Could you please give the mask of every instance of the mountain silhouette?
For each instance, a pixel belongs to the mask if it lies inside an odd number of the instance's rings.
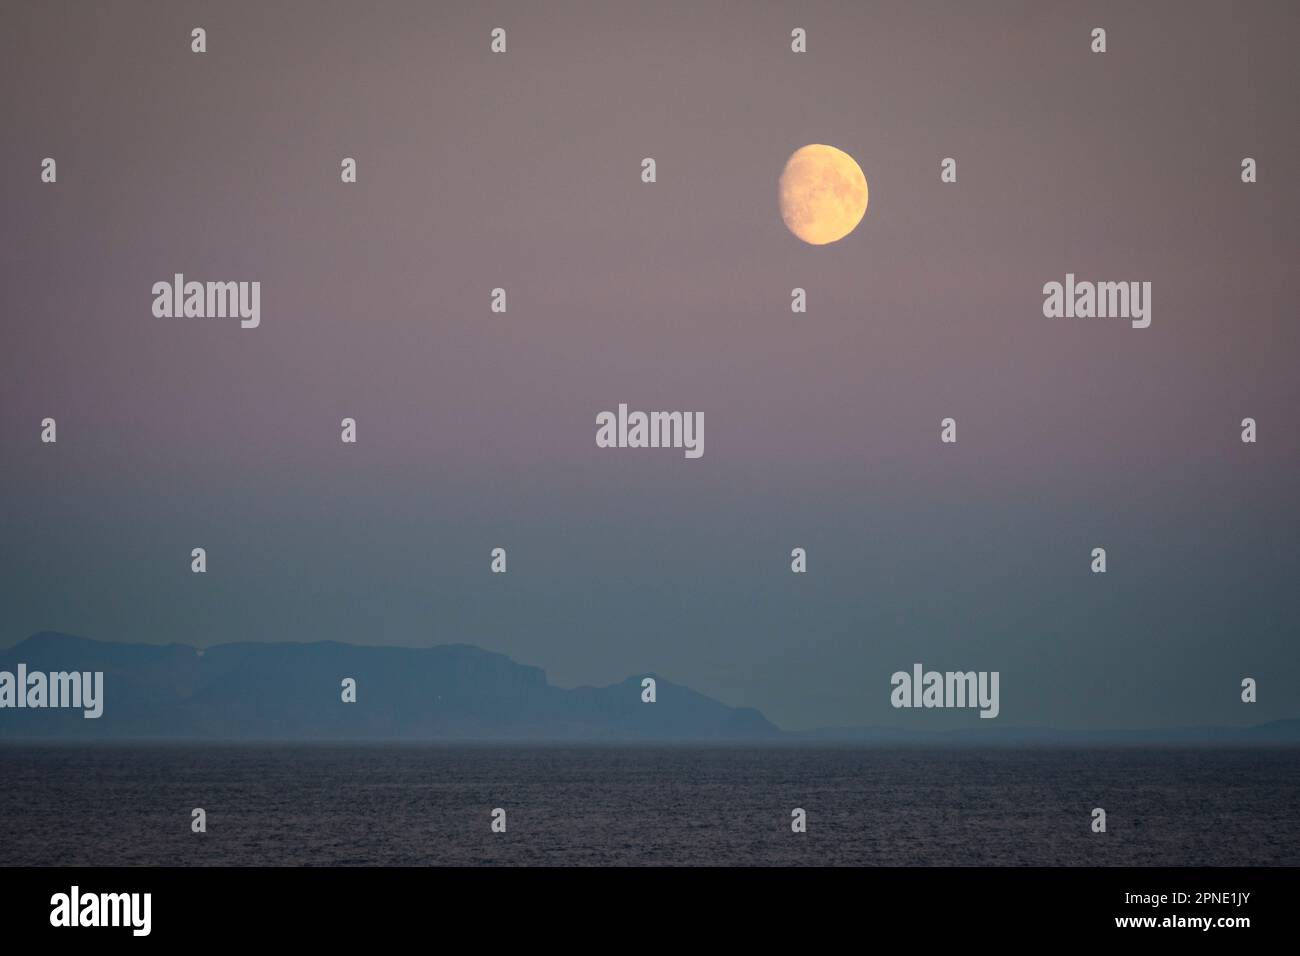
[[[783,740],[809,743],[881,746],[1146,746],[1294,746],[1300,743],[1300,719],[1282,719],[1261,724],[1242,726],[1197,726],[1133,729],[1064,729],[1048,727],[987,726],[982,723],[971,728],[931,730],[890,727],[842,727],[783,732]]]
[[[0,739],[111,739],[308,740],[725,741],[803,743],[859,746],[1300,745],[1300,720],[1290,719],[1243,727],[1180,727],[1139,730],[1102,730],[1004,726],[983,720],[966,729],[928,730],[917,727],[845,727],[783,732],[753,708],[733,708],[654,674],[636,675],[611,686],[564,689],[549,684],[543,670],[464,643],[423,648],[362,646],[336,642],[237,642],[200,649],[182,644],[158,645],[100,641],[44,631],[0,652],[0,671],[14,672],[21,661],[29,672],[103,671],[103,715],[86,720],[81,709],[0,708]],[[342,703],[341,681],[349,676],[357,682],[357,702]],[[656,703],[641,702],[643,676],[656,678]]]
[[[612,686],[565,689],[548,684],[544,671],[469,645],[453,644],[422,648],[360,646],[335,642],[295,643],[238,642],[199,649],[182,644],[156,645],[99,641],[44,631],[0,652],[0,670],[14,672],[21,661],[29,672],[103,671],[103,715],[87,720],[80,709],[0,709],[0,738],[408,739],[613,740],[763,739],[781,732],[754,708],[733,708],[653,674],[637,675]],[[642,677],[656,678],[656,702],[642,702]],[[356,679],[356,703],[342,702],[342,680]]]

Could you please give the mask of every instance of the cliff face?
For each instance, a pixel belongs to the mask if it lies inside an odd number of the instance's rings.
[[[368,647],[337,643],[231,643],[200,650],[184,645],[147,645],[96,641],[46,631],[0,652],[0,670],[14,673],[20,662],[31,672],[103,671],[103,716],[86,720],[79,709],[0,708],[0,738],[39,737],[43,738],[374,739],[695,740],[777,737],[779,730],[754,709],[736,709],[657,677],[657,702],[641,702],[641,678],[641,674],[609,687],[565,690],[550,685],[541,669],[516,663],[507,657],[460,643],[426,648]],[[357,681],[356,703],[342,703],[340,682],[349,677]]]

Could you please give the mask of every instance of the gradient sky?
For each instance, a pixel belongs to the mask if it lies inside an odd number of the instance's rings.
[[[911,665],[1001,671],[1001,724],[1096,728],[1254,722],[1300,715],[1300,335],[1297,331],[1300,7],[1286,3],[1006,4],[551,3],[7,3],[0,15],[1,214],[0,219],[0,645],[48,628],[97,638],[204,645],[235,640],[332,640],[413,645],[466,641],[544,668],[555,684],[604,684],[650,670],[790,727],[871,724],[933,728],[980,723],[973,713],[893,711],[888,675]],[[776,180],[789,153],[810,141],[835,145],[857,158],[870,184],[870,209],[855,234],[832,246],[808,247],[785,231],[776,203]],[[703,411],[706,454],[596,449],[595,415],[623,401],[638,409]],[[1153,324],[1043,318],[1041,287],[1065,277],[1152,282]],[[172,277],[262,282],[262,324],[152,317],[151,285]],[[489,550],[508,548],[509,574],[488,573]],[[1259,680],[1259,704],[1239,703],[1241,677]],[[491,27],[508,29],[508,54],[488,53]],[[809,574],[789,573],[792,547],[809,549]],[[339,442],[341,417],[358,419],[359,444]],[[359,183],[339,183],[341,157],[358,159]],[[207,27],[209,53],[189,52],[190,28]],[[809,313],[790,314],[791,287],[808,289]],[[58,419],[58,445],[39,443],[42,417]],[[957,418],[959,443],[939,443],[939,420]],[[508,314],[488,311],[492,287],[508,288]],[[1242,417],[1258,419],[1259,444],[1239,442]],[[1089,53],[1092,27],[1108,29],[1109,53]],[[1258,159],[1259,183],[1240,183],[1241,157]],[[58,159],[58,184],[38,181],[42,157]],[[789,52],[792,27],[808,29],[808,54]],[[958,184],[939,183],[943,157],[958,159]],[[208,549],[209,573],[189,573],[194,546]],[[1088,572],[1095,546],[1108,548],[1108,574]],[[657,159],[658,183],[640,183],[643,156]]]

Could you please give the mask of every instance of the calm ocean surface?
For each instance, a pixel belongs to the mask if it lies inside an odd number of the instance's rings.
[[[462,865],[715,864],[928,865],[1300,865],[1300,748],[1254,749],[990,749],[799,747],[336,745],[0,745],[0,865]],[[1108,812],[1108,833],[1090,833],[1090,810],[1100,805]],[[508,831],[493,835],[488,828],[492,807],[506,808]],[[207,810],[208,833],[190,833],[190,812],[197,806]],[[790,810],[807,809],[808,834],[790,833]]]

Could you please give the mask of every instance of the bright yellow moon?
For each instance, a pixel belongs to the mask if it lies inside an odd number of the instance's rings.
[[[865,214],[868,203],[868,185],[861,168],[849,154],[828,145],[814,144],[801,147],[790,156],[781,175],[779,185],[779,205],[784,222],[795,236],[813,245],[829,244],[846,236],[854,230]]]

